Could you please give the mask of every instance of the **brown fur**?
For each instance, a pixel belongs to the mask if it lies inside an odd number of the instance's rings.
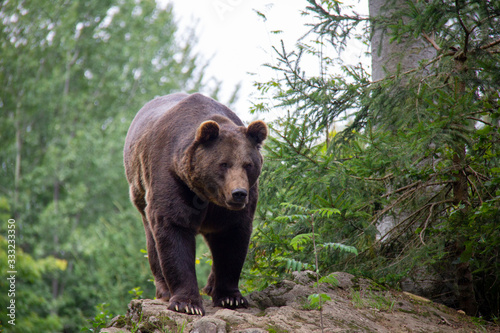
[[[155,279],[156,297],[170,302],[169,309],[181,312],[204,314],[203,308],[196,280],[195,265],[195,235],[200,232],[205,238],[212,252],[213,266],[205,290],[212,297],[214,305],[232,308],[247,306],[247,302],[238,289],[239,276],[246,256],[258,194],[257,183],[262,164],[262,157],[259,151],[260,145],[267,136],[267,126],[261,121],[254,121],[246,129],[239,118],[225,106],[200,94],[175,94],[157,98],[149,102],[139,111],[131,125],[127,136],[124,151],[124,163],[132,201],[141,214],[146,234],[149,262]]]

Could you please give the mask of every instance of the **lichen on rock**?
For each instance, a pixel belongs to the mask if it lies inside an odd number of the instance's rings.
[[[312,332],[445,332],[455,333],[466,332],[500,332],[499,328],[475,323],[468,317],[441,304],[418,301],[411,295],[381,286],[367,279],[359,279],[348,273],[335,273],[339,283],[335,288],[330,285],[319,285],[319,291],[328,295],[331,300],[323,304],[321,311],[304,307],[308,296],[318,291],[314,285],[316,281],[315,272],[302,272],[293,274],[292,281],[284,280],[261,291],[255,292],[247,296],[250,303],[249,308],[233,310],[212,307],[210,300],[204,300],[206,315],[202,317],[173,312],[167,309],[167,302],[146,299],[130,301],[126,315],[113,318],[111,326],[102,330],[103,333],[160,333],[173,332],[206,333],[242,333],[287,332],[307,333]]]

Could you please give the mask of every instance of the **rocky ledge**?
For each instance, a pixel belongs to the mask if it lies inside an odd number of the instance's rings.
[[[242,333],[279,332],[446,332],[500,332],[500,328],[469,317],[462,313],[415,295],[388,289],[369,280],[355,277],[347,273],[336,273],[337,285],[322,284],[319,289],[319,293],[328,295],[330,299],[322,305],[322,311],[313,308],[308,300],[309,295],[318,293],[318,288],[314,287],[315,277],[313,272],[302,272],[294,274],[293,281],[285,280],[262,291],[253,293],[247,296],[251,306],[247,309],[231,310],[211,307],[211,301],[205,300],[206,315],[202,317],[176,313],[168,310],[163,301],[144,299],[132,300],[128,306],[127,315],[114,317],[109,327],[100,331],[107,333],[164,333],[168,332],[215,333],[237,332]]]

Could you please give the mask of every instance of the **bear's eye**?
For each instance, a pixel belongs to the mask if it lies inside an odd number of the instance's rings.
[[[242,166],[247,170],[251,169],[253,166],[251,163],[247,163]]]
[[[221,169],[228,169],[229,166],[228,163],[222,163],[219,165]]]

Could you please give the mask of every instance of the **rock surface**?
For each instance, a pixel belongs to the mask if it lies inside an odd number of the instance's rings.
[[[202,317],[183,314],[167,310],[166,303],[158,300],[141,299],[130,302],[126,316],[115,317],[108,328],[100,331],[107,333],[129,332],[152,333],[177,332],[204,333],[227,333],[231,332],[246,333],[277,332],[443,332],[500,332],[500,327],[475,323],[472,319],[456,311],[418,296],[387,289],[369,280],[355,277],[347,273],[336,273],[338,285],[321,284],[319,290],[314,287],[315,277],[313,272],[301,272],[294,274],[293,281],[285,280],[262,291],[250,294],[247,298],[251,304],[248,309],[232,310],[212,307],[210,301],[205,300],[206,315]],[[321,312],[309,305],[308,296],[319,293],[328,295],[331,300],[324,302]]]

